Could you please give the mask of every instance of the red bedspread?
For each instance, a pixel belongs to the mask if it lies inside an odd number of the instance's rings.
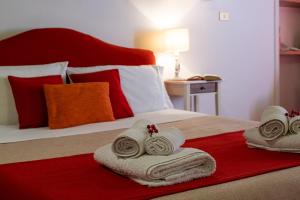
[[[230,133],[198,139],[188,140],[184,146],[198,148],[208,152],[217,160],[217,171],[213,176],[185,183],[169,186],[154,188],[150,188],[137,184],[129,179],[116,174],[112,172],[108,169],[96,163],[93,159],[92,154],[81,155],[75,156],[28,162],[14,164],[0,165],[0,191],[1,199],[44,200],[72,199],[73,200],[126,199],[147,199],[179,192],[191,189],[232,181],[273,171],[283,169],[300,165],[300,154],[272,152],[263,150],[247,148],[241,130],[240,132]]]

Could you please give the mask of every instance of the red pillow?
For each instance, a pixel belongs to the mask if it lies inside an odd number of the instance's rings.
[[[70,75],[71,80],[75,83],[90,82],[109,82],[109,93],[112,106],[113,110],[114,116],[117,119],[130,117],[134,116],[131,108],[129,105],[127,100],[122,91],[121,86],[119,72],[116,68],[112,70],[108,70],[99,72],[88,73],[82,74],[74,74]]]
[[[61,75],[55,75],[51,76],[37,77],[25,78],[10,76],[8,77],[12,90],[15,101],[17,112],[18,112],[19,126],[20,129],[29,128],[43,127],[48,125],[48,118],[47,109],[43,86],[45,84],[62,84],[63,82]]]

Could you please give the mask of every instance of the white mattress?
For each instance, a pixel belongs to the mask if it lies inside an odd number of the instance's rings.
[[[107,131],[131,127],[134,122],[140,119],[147,119],[155,123],[164,123],[182,120],[201,116],[205,116],[204,114],[186,111],[173,109],[167,109],[163,110],[138,114],[137,113],[135,117],[122,119],[111,122],[107,122],[97,123],[68,128],[62,129],[52,129],[52,130],[47,127],[27,129],[19,129],[17,125],[9,126],[4,125],[0,125],[0,143],[8,143],[39,139],[48,138],[52,138],[66,136],[99,132],[103,131]]]

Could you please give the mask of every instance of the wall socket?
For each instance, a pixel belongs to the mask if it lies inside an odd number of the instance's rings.
[[[230,13],[229,12],[221,11],[219,13],[219,20],[222,21],[229,21],[230,19]]]

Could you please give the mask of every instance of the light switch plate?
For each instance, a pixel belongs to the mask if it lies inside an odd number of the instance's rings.
[[[229,12],[221,11],[219,13],[219,20],[222,21],[229,21],[230,20],[230,16]]]

